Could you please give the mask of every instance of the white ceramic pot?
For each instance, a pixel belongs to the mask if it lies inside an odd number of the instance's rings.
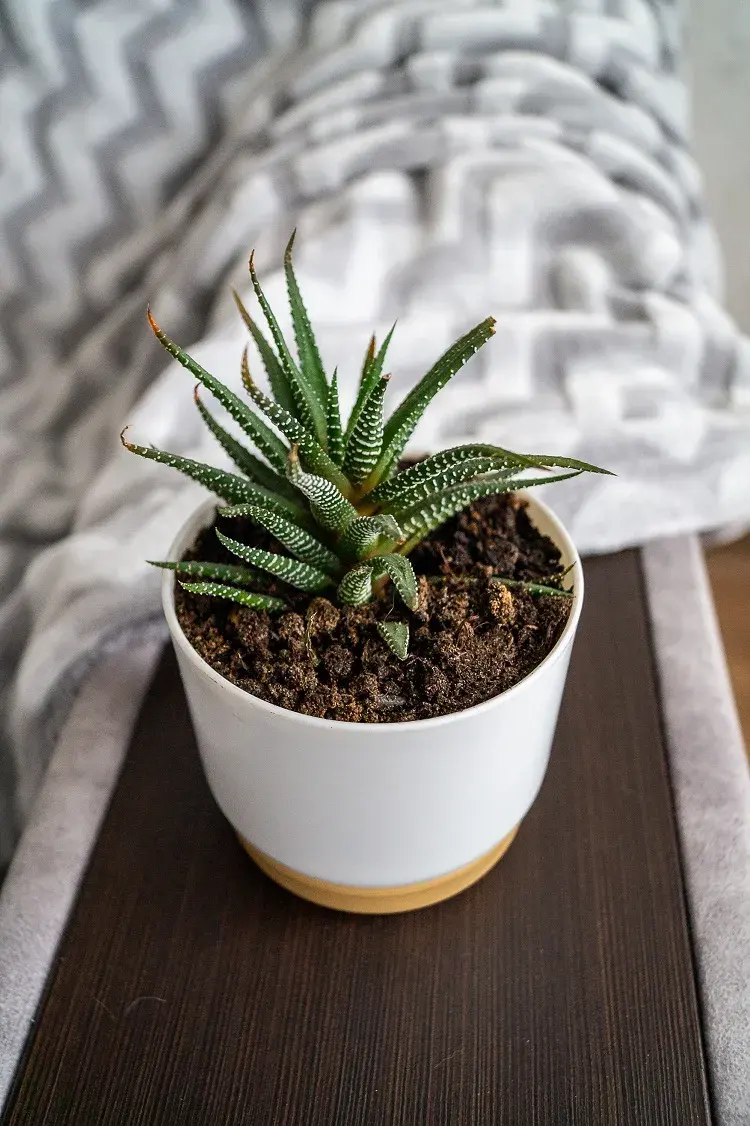
[[[174,573],[164,572],[163,602],[208,782],[216,800],[252,857],[268,875],[295,893],[331,908],[376,913],[413,909],[449,897],[479,879],[506,850],[538,792],[545,773],[583,597],[583,576],[579,557],[564,527],[546,506],[531,495],[527,497],[532,521],[559,546],[575,592],[569,620],[555,647],[534,671],[512,688],[470,709],[436,718],[401,723],[361,724],[315,718],[289,711],[246,693],[213,670],[190,645],[177,620],[174,607]],[[178,561],[212,519],[216,507],[212,501],[200,508],[180,531],[169,557]]]

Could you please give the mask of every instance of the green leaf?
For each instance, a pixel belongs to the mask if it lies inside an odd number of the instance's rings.
[[[496,474],[487,474],[482,480],[465,484],[451,486],[427,500],[397,514],[397,520],[409,538],[399,551],[406,556],[418,542],[452,516],[483,497],[565,480],[579,476],[580,470],[554,476],[528,479],[507,477],[502,470]]]
[[[372,474],[372,485],[376,484],[390,473],[397,464],[409,439],[430,402],[458,371],[494,334],[495,318],[489,317],[455,342],[406,396],[390,417],[385,428],[383,451]]]
[[[393,496],[379,505],[384,512],[396,512],[413,506],[421,501],[426,500],[450,486],[466,483],[491,472],[510,476],[518,473],[518,467],[507,469],[498,469],[495,461],[490,458],[476,458],[442,470],[422,481],[417,481],[412,477],[402,482],[402,489],[394,492]],[[401,477],[406,478],[406,474],[399,474],[391,480],[394,484]]]
[[[360,605],[369,601],[372,596],[372,567],[369,563],[360,565],[349,570],[339,584],[338,589],[338,596],[341,602],[347,605]]]
[[[328,390],[327,415],[328,454],[337,466],[342,467],[345,448],[341,422],[340,405],[338,386],[337,368],[332,375],[330,387]]]
[[[200,414],[208,428],[234,463],[247,477],[273,492],[276,492],[292,500],[295,494],[287,479],[256,457],[219,424],[201,401],[196,385],[194,393],[194,400]]]
[[[248,393],[261,410],[285,436],[291,443],[296,445],[310,470],[328,478],[343,490],[349,490],[350,483],[312,434],[291,414],[264,394],[253,381],[248,367],[247,348],[242,356],[242,381]]]
[[[243,585],[258,581],[259,576],[257,571],[238,565],[196,561],[187,561],[177,562],[148,560],[150,565],[163,569],[174,571],[180,576],[192,576],[199,579],[234,584]]]
[[[236,291],[232,290],[234,299],[241,316],[255,343],[268,378],[273,396],[278,403],[291,413],[295,413],[295,403],[287,377],[272,347],[259,327],[247,310]]]
[[[145,447],[130,443],[124,439],[124,430],[121,439],[123,446],[131,452],[145,458],[174,468],[202,485],[217,496],[232,504],[253,503],[289,515],[298,514],[301,510],[291,502],[284,498],[273,495],[259,485],[253,484],[244,477],[212,467],[200,462],[151,447]]]
[[[210,391],[274,467],[281,472],[285,472],[287,449],[275,433],[228,388],[208,372],[190,356],[163,333],[148,310],[148,318],[153,331],[162,346],[205,387]]]
[[[326,403],[328,398],[328,384],[310,320],[302,298],[293,268],[292,252],[296,231],[292,235],[286,248],[284,259],[284,266],[295,337],[302,372],[312,390],[316,393],[321,403]]]
[[[373,566],[373,574],[376,579],[385,573],[389,576],[401,598],[411,610],[416,610],[418,603],[418,592],[416,576],[410,562],[402,555],[389,554],[373,557],[370,561]]]
[[[407,622],[381,621],[377,623],[378,633],[398,659],[403,661],[407,658],[409,646],[409,626]]]
[[[315,433],[319,441],[324,444],[326,439],[325,399],[320,397],[317,391],[308,381],[304,372],[300,371],[287,346],[276,319],[261,288],[254,266],[254,257],[251,253],[249,264],[251,280],[257,297],[262,309],[277,350],[279,360],[286,377],[295,405],[294,415],[302,425]]]
[[[347,441],[344,462],[344,473],[353,484],[358,485],[366,479],[376,464],[382,450],[384,428],[383,407],[384,397],[390,377],[384,374],[370,394]]]
[[[316,593],[333,584],[331,577],[319,569],[294,559],[247,545],[226,536],[217,529],[216,534],[223,545],[233,554],[254,566],[266,571],[289,584],[305,592]]]
[[[574,594],[573,591],[525,580],[516,580],[498,577],[491,581],[499,583],[508,587],[523,589],[532,594],[540,594],[559,597],[565,597],[572,598]]]
[[[308,500],[315,520],[322,528],[340,535],[358,515],[356,509],[342,493],[333,481],[328,478],[303,471],[300,465],[296,446],[293,445],[288,464],[288,475],[292,483]]]
[[[396,326],[395,322],[384,339],[380,350],[375,355],[375,336],[372,337],[365,357],[356,401],[351,413],[346,430],[346,441],[348,439],[357,424],[362,411],[373,390],[377,386],[382,373],[386,354]]]
[[[241,505],[219,510],[222,518],[248,517],[267,530],[300,561],[335,574],[341,570],[339,558],[312,535],[302,528],[278,514],[253,505]]]
[[[533,467],[533,463],[525,457],[488,444],[473,443],[449,448],[397,471],[391,478],[383,481],[366,495],[368,501],[386,501],[416,484],[434,478],[444,471],[458,467],[466,462],[487,459],[492,460],[495,469],[511,468],[520,470]]]
[[[191,593],[223,598],[253,609],[272,611],[278,611],[286,608],[286,604],[282,599],[212,582],[189,583],[180,581],[182,587]]]
[[[343,555],[362,560],[374,553],[390,552],[394,546],[404,539],[403,532],[392,516],[383,514],[367,517],[358,517],[350,522],[343,533],[339,542],[339,550]]]
[[[606,475],[615,475],[613,472],[596,466],[590,463],[567,457],[559,457],[555,455],[514,455],[523,457],[524,461],[531,467],[542,468],[566,468]],[[510,453],[498,448],[498,452],[504,454]]]

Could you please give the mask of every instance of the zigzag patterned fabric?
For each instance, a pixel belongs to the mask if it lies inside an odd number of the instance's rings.
[[[746,346],[720,308],[718,259],[687,137],[676,9],[669,0],[336,0],[311,6],[236,1],[100,3],[41,3],[4,22],[12,31],[5,49],[25,62],[7,70],[3,89],[15,108],[0,140],[17,194],[2,190],[0,229],[12,267],[3,331],[3,472],[14,488],[2,500],[8,576],[74,525],[72,535],[38,555],[18,598],[5,605],[16,646],[32,630],[15,688],[6,784],[20,819],[28,807],[76,684],[103,649],[139,635],[159,620],[158,582],[141,561],[162,552],[196,496],[180,477],[116,454],[91,484],[140,390],[154,384],[130,417],[143,437],[178,451],[222,461],[206,442],[182,371],[165,367],[142,321],[147,298],[170,335],[186,344],[210,329],[197,354],[237,387],[240,334],[220,293],[229,281],[246,288],[245,259],[252,245],[273,305],[284,305],[281,250],[293,226],[299,226],[297,271],[327,359],[352,386],[366,336],[400,318],[391,356],[396,394],[468,325],[493,312],[498,336],[434,404],[415,440],[424,449],[476,436],[518,449],[542,449],[604,463],[620,475],[557,486],[552,501],[584,551],[607,550],[650,537],[747,521],[750,517],[750,365]],[[41,69],[47,94],[32,88]]]

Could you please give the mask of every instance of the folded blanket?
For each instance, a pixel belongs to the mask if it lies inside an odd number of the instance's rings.
[[[619,475],[555,485],[548,494],[583,551],[604,551],[663,535],[726,525],[750,519],[750,363],[747,347],[717,303],[719,265],[685,131],[684,90],[677,76],[676,12],[671,2],[515,0],[338,0],[316,6],[297,47],[293,5],[271,51],[233,89],[232,110],[223,140],[145,234],[138,231],[117,263],[99,262],[95,279],[128,265],[132,281],[54,379],[65,408],[48,403],[50,375],[40,366],[26,413],[37,422],[47,408],[57,424],[44,479],[22,484],[6,523],[26,553],[61,530],[59,512],[75,512],[71,534],[33,557],[19,598],[6,604],[3,618],[16,649],[2,656],[8,665],[29,633],[15,684],[8,726],[15,819],[25,816],[75,687],[104,650],[161,629],[157,577],[143,560],[164,555],[171,537],[201,494],[176,474],[114,450],[119,427],[130,421],[134,438],[222,464],[194,409],[189,376],[172,364],[130,412],[133,391],[165,366],[143,318],[147,298],[168,334],[185,344],[204,334],[193,354],[234,387],[244,338],[226,295],[228,282],[247,288],[245,261],[251,246],[274,308],[284,306],[281,252],[293,226],[298,226],[297,269],[327,364],[336,365],[350,397],[368,335],[399,321],[390,356],[396,392],[413,381],[451,340],[490,312],[498,318],[498,335],[434,402],[413,446],[424,450],[473,437],[519,449],[571,455],[607,465]],[[59,467],[80,456],[89,467],[110,447],[115,452],[88,490],[68,491]],[[26,433],[21,425],[0,454],[7,481]],[[213,308],[206,332],[201,313]]]

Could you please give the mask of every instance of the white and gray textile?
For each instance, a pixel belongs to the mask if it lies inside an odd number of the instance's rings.
[[[2,568],[7,593],[31,559],[24,583],[3,604],[1,633],[6,680],[23,651],[10,705],[4,783],[17,826],[27,813],[64,714],[83,674],[105,651],[161,628],[157,577],[142,561],[161,554],[198,494],[177,475],[117,450],[117,433],[128,420],[139,440],[221,461],[192,407],[190,377],[164,360],[144,321],[147,299],[166,330],[185,345],[202,336],[196,353],[223,379],[235,383],[243,338],[225,294],[230,280],[246,288],[245,257],[253,245],[272,302],[284,304],[279,255],[293,226],[299,227],[297,270],[327,358],[351,388],[369,332],[399,320],[390,358],[397,395],[459,333],[491,312],[498,318],[498,335],[436,401],[414,443],[423,448],[476,436],[518,449],[580,456],[617,470],[618,478],[579,479],[548,493],[583,550],[600,551],[672,533],[746,521],[750,516],[750,369],[747,348],[719,305],[717,256],[686,134],[675,6],[656,0],[511,0],[489,4],[468,0],[337,0],[312,6],[219,0],[12,4],[5,0],[0,30],[5,42],[2,213],[7,307],[2,316]]]

